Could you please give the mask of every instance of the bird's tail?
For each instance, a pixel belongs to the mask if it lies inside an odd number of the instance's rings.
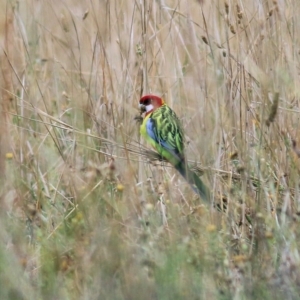
[[[181,162],[176,166],[175,167],[178,171],[187,181],[191,186],[196,193],[199,194],[202,199],[209,203],[210,203],[210,192],[206,185],[205,185],[195,172],[192,171],[185,162]]]

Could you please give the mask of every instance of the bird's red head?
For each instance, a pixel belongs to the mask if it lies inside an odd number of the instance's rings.
[[[165,103],[162,98],[159,97],[151,94],[147,94],[149,95],[144,95],[139,101],[140,106],[141,110],[145,111],[147,115],[156,109],[160,107],[165,104]]]

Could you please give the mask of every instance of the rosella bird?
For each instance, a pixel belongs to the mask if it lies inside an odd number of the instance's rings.
[[[143,97],[139,100],[141,112],[145,112],[143,121],[140,130],[141,135],[155,148],[159,155],[173,165],[178,172],[186,179],[196,193],[200,195],[203,199],[209,202],[210,198],[210,192],[199,177],[189,167],[186,161],[184,153],[184,134],[179,119],[175,113],[160,97],[150,94]]]

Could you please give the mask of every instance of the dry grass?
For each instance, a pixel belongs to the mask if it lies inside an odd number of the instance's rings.
[[[299,152],[298,148],[299,102],[300,4],[297,0],[183,1],[132,1],[26,0],[17,2],[1,0],[1,5],[6,8],[1,15],[1,77],[0,168],[1,173],[0,266],[0,299],[283,299],[296,299],[300,298],[299,217]],[[210,207],[204,206],[184,181],[172,168],[162,162],[150,163],[143,153],[147,146],[140,140],[138,126],[134,118],[138,113],[138,98],[149,91],[162,96],[181,118],[187,137],[187,154],[191,162],[204,170],[204,180],[213,192],[214,200]]]

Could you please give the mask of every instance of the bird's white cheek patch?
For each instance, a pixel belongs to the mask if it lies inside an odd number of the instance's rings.
[[[154,109],[152,108],[154,108],[152,104],[150,104],[146,106],[146,111],[148,112],[152,110]]]

